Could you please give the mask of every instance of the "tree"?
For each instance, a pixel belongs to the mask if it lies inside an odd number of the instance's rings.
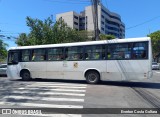
[[[64,21],[64,20],[60,18],[56,23],[53,22],[50,17],[44,20],[44,21],[37,19],[33,19],[29,17],[26,18],[27,25],[30,29],[30,33],[28,34],[23,33],[19,35],[19,36],[16,42],[19,46],[34,45],[51,44],[61,43],[74,42],[86,41],[88,38],[88,36],[86,34],[82,35],[82,32],[77,31],[67,26],[67,25]]]
[[[100,36],[100,40],[108,40],[115,39],[115,36],[114,35],[110,35],[100,34],[99,38]]]
[[[160,55],[160,30],[155,32],[154,32],[149,35],[146,35],[151,38],[152,43],[152,47],[153,57],[155,60],[158,55],[159,53]]]
[[[0,41],[0,62],[4,61],[6,59],[7,55],[7,49],[6,48],[8,45],[1,40]]]
[[[27,34],[25,33],[21,33],[19,36],[19,37],[16,42],[17,45],[25,46],[30,45],[30,42]]]

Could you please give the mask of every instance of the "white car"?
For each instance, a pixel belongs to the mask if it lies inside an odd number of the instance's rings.
[[[6,74],[7,68],[7,64],[0,64],[0,76],[2,75],[6,75],[4,76],[8,75]]]
[[[152,62],[152,70],[159,70],[160,68],[159,64],[156,62]]]

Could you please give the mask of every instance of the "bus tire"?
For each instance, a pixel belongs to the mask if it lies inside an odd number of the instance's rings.
[[[25,70],[24,72],[23,70],[21,77],[22,75],[22,79],[23,81],[27,81],[31,80],[30,73],[30,72]]]
[[[90,84],[97,84],[100,80],[100,74],[96,71],[88,71],[86,74],[86,82]]]

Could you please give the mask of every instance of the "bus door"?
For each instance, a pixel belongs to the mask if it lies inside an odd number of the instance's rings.
[[[63,62],[63,67],[64,79],[78,79],[83,77],[82,73],[83,75],[83,72],[81,70],[80,61],[82,60],[83,56],[83,46],[74,46],[72,47],[66,47],[65,50],[65,58]]]
[[[9,51],[8,54],[8,64],[7,68],[8,66],[7,73],[8,77],[12,78],[16,78],[19,77],[19,72],[21,68],[19,64],[19,51]]]
[[[63,63],[63,75],[64,73],[63,78],[66,79],[78,79],[83,78],[83,72],[81,72],[81,66],[79,64],[81,63],[79,61],[69,60],[64,60]]]

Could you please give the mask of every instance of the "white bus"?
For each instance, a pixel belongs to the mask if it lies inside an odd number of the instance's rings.
[[[114,81],[129,80],[136,80],[147,79],[152,77],[152,70],[151,66],[152,62],[152,52],[151,41],[149,37],[144,37],[142,38],[119,39],[107,40],[95,41],[85,42],[69,43],[59,44],[41,45],[31,46],[13,47],[9,49],[8,54],[8,63],[7,76],[12,79],[22,78],[23,80],[27,81],[33,78],[61,79],[78,80],[85,80],[89,83],[93,84],[97,83],[101,80],[102,81],[110,80]]]

